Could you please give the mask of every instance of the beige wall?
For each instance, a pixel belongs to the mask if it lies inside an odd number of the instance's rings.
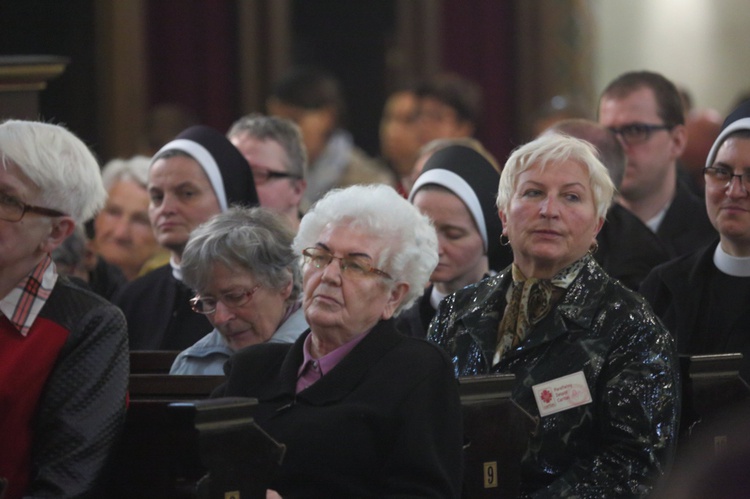
[[[589,0],[595,22],[595,36],[598,40],[594,56],[594,83],[599,93],[611,79],[622,73],[631,70],[646,69],[660,72],[676,83],[686,86],[692,93],[696,107],[714,107],[725,116],[740,93],[750,89],[750,66],[748,62],[750,43],[750,3],[746,0]]]

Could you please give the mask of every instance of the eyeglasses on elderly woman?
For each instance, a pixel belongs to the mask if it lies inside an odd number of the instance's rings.
[[[339,259],[341,271],[345,276],[352,278],[361,278],[373,274],[389,279],[393,279],[389,274],[373,266],[369,257],[362,255],[341,257],[337,257],[328,251],[320,248],[311,247],[303,250],[302,253],[305,259],[305,263],[309,263],[317,269],[321,269],[328,266],[334,259]]]
[[[252,298],[254,294],[261,286],[257,285],[249,290],[245,289],[240,291],[229,292],[221,294],[218,298],[210,297],[202,297],[198,295],[190,300],[190,304],[193,311],[200,314],[209,315],[215,313],[218,302],[222,302],[226,307],[235,309],[246,305]]]

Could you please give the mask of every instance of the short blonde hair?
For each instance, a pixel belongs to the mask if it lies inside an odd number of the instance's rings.
[[[515,149],[505,164],[500,179],[497,200],[497,205],[500,210],[507,211],[515,189],[519,174],[538,164],[542,170],[548,165],[571,161],[581,164],[588,170],[591,187],[598,218],[604,218],[613,200],[615,188],[607,169],[598,158],[597,150],[588,142],[558,133],[548,133],[540,136],[534,140]]]

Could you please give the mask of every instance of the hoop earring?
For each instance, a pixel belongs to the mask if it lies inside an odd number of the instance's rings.
[[[598,251],[599,247],[598,242],[595,240],[588,250],[589,255],[593,255]]]
[[[500,239],[499,241],[501,246],[508,246],[510,245],[510,241],[508,237],[504,234],[502,234],[500,235]]]

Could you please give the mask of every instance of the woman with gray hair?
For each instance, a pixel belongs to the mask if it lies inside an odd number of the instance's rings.
[[[504,238],[513,250],[513,263],[508,269],[450,295],[440,305],[429,330],[429,338],[447,350],[459,375],[510,373],[517,377],[511,398],[536,422],[521,462],[521,496],[526,497],[638,497],[647,493],[671,460],[677,433],[680,396],[677,357],[672,338],[642,297],[608,276],[591,256],[614,190],[608,174],[590,143],[555,133],[543,135],[513,152],[502,171],[497,200]]]
[[[291,246],[293,235],[279,215],[262,208],[245,208],[235,207],[212,218],[193,231],[184,251],[181,266],[184,283],[198,293],[191,301],[193,311],[206,315],[214,328],[212,332],[178,355],[171,369],[170,374],[197,375],[222,375],[224,362],[236,351],[259,343],[292,343],[307,327],[300,304],[301,276],[297,256]]]
[[[293,248],[304,257],[303,278],[303,309],[310,329],[292,345],[262,344],[236,353],[227,364],[228,383],[218,391],[219,395],[254,397],[259,402],[253,417],[259,425],[286,448],[285,458],[271,487],[286,497],[459,497],[462,478],[462,430],[460,401],[450,361],[441,349],[425,341],[400,335],[391,319],[421,295],[437,260],[437,236],[428,219],[389,186],[359,186],[329,192],[303,217]]]
[[[107,201],[103,209],[94,219],[93,225],[94,231],[93,244],[95,252],[107,262],[118,267],[129,282],[139,276],[145,264],[157,255],[161,254],[160,265],[168,262],[167,252],[160,248],[153,231],[148,213],[149,202],[148,183],[148,173],[151,159],[141,156],[135,156],[129,159],[115,159],[108,162],[102,170],[102,180],[108,194]]]

